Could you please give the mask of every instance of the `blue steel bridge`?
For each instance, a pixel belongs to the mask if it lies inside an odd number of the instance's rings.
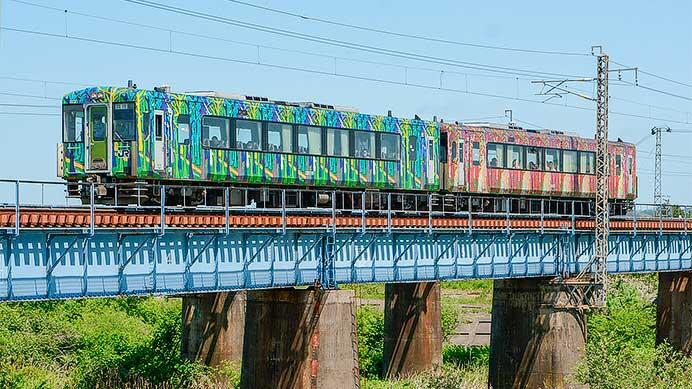
[[[506,206],[504,212],[484,212],[482,205],[488,201],[510,202],[506,199],[490,198],[462,212],[432,206],[445,202],[427,194],[428,209],[392,209],[392,194],[356,193],[350,207],[337,206],[334,194],[328,206],[287,206],[287,190],[277,190],[282,199],[281,207],[273,208],[222,206],[176,206],[100,205],[92,197],[87,205],[64,199],[62,182],[2,181],[9,198],[0,207],[0,301],[39,300],[130,295],[167,295],[322,284],[325,288],[347,283],[404,282],[482,278],[571,277],[584,269],[594,253],[593,217],[576,215],[574,201],[567,201],[560,211],[547,212],[542,200],[525,200],[540,202],[540,212],[519,213]],[[688,220],[692,207],[636,205],[623,216],[611,216],[608,264],[610,274],[692,270],[692,220]],[[46,188],[58,188],[51,199]],[[384,201],[373,202],[367,196],[377,196]]]

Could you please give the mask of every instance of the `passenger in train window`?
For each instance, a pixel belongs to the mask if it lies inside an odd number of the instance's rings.
[[[490,166],[493,167],[498,167],[497,158],[492,158],[490,162]]]
[[[514,159],[512,162],[512,167],[513,169],[517,169],[519,166],[518,167],[518,163],[517,159]]]
[[[547,164],[547,171],[554,171],[553,162],[551,161],[550,160]]]

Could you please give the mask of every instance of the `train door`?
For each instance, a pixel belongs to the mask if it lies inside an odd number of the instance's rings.
[[[104,172],[108,171],[110,151],[108,109],[107,105],[103,104],[87,105],[87,124],[86,128],[87,132],[86,151],[86,171],[91,172]]]
[[[427,174],[427,185],[434,185],[437,172],[437,170],[435,167],[436,162],[435,153],[435,143],[433,139],[426,136],[427,144],[427,170],[426,168]]]
[[[633,158],[630,154],[627,159],[627,194],[633,194],[634,192],[634,181],[635,179],[633,173]]]
[[[154,146],[154,153],[153,157],[154,161],[154,170],[159,171],[163,171],[165,168],[165,161],[164,138],[164,124],[165,116],[164,111],[156,110],[155,113]]]
[[[456,182],[456,186],[463,188],[465,185],[466,171],[465,167],[464,148],[464,141],[463,134],[458,137],[458,150],[457,157]]]

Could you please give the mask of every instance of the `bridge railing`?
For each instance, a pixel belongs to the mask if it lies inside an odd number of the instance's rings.
[[[542,232],[555,229],[575,231],[594,228],[581,226],[579,222],[592,220],[593,205],[590,200],[555,199],[464,195],[459,194],[419,193],[398,193],[371,191],[305,189],[291,188],[257,188],[205,185],[160,185],[140,183],[70,183],[62,181],[18,180],[0,179],[0,206],[14,211],[13,233],[19,234],[22,210],[29,208],[75,209],[89,212],[89,230],[92,234],[98,227],[95,223],[95,213],[108,210],[113,211],[146,212],[160,215],[160,223],[156,228],[163,232],[166,228],[166,215],[184,213],[224,213],[227,232],[231,215],[280,215],[282,231],[287,229],[287,217],[296,214],[304,214],[332,217],[326,228],[336,230],[338,216],[358,217],[361,221],[357,227],[364,232],[368,227],[367,219],[371,217],[386,218],[385,229],[392,230],[392,217],[427,219],[427,223],[417,224],[417,228],[432,231],[435,218],[465,219],[465,228],[471,233],[477,221],[490,219],[505,221],[497,226],[509,232],[527,227],[517,227],[515,221],[523,219],[537,221],[531,228]],[[680,230],[687,233],[689,220],[692,215],[692,206],[622,203],[613,205],[611,221],[630,221],[634,234],[639,229],[664,231],[668,220],[682,221]],[[134,195],[135,202],[122,203],[120,195],[123,191]],[[114,193],[111,200],[104,201],[105,193]],[[559,227],[547,221],[560,220]],[[169,200],[173,192],[177,198],[173,201]],[[650,222],[657,222],[654,228]],[[84,229],[80,226],[73,229]]]

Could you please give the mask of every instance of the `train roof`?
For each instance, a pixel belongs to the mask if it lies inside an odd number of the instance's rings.
[[[133,95],[142,92],[157,95],[178,97],[183,96],[202,99],[211,98],[240,101],[251,103],[261,103],[287,107],[327,111],[336,111],[346,115],[360,115],[372,117],[387,118],[423,123],[425,127],[432,125],[439,126],[439,122],[435,120],[425,120],[416,115],[412,118],[396,117],[392,116],[391,111],[384,115],[360,113],[355,107],[314,102],[296,102],[271,99],[267,97],[230,93],[208,90],[202,90],[182,92],[172,92],[169,86],[154,87],[153,89],[138,89],[136,85],[125,87],[101,86],[88,87],[65,94],[62,100],[63,104],[74,104],[92,101],[106,101],[134,97]]]
[[[445,125],[449,125],[453,126],[483,129],[501,130],[517,132],[532,133],[553,136],[573,137],[592,140],[591,138],[586,138],[576,132],[564,131],[552,129],[533,129],[525,128],[513,124],[485,122],[455,122],[453,123],[442,123]],[[626,142],[619,138],[616,140],[609,140],[610,142],[634,146],[634,144],[630,142]]]

